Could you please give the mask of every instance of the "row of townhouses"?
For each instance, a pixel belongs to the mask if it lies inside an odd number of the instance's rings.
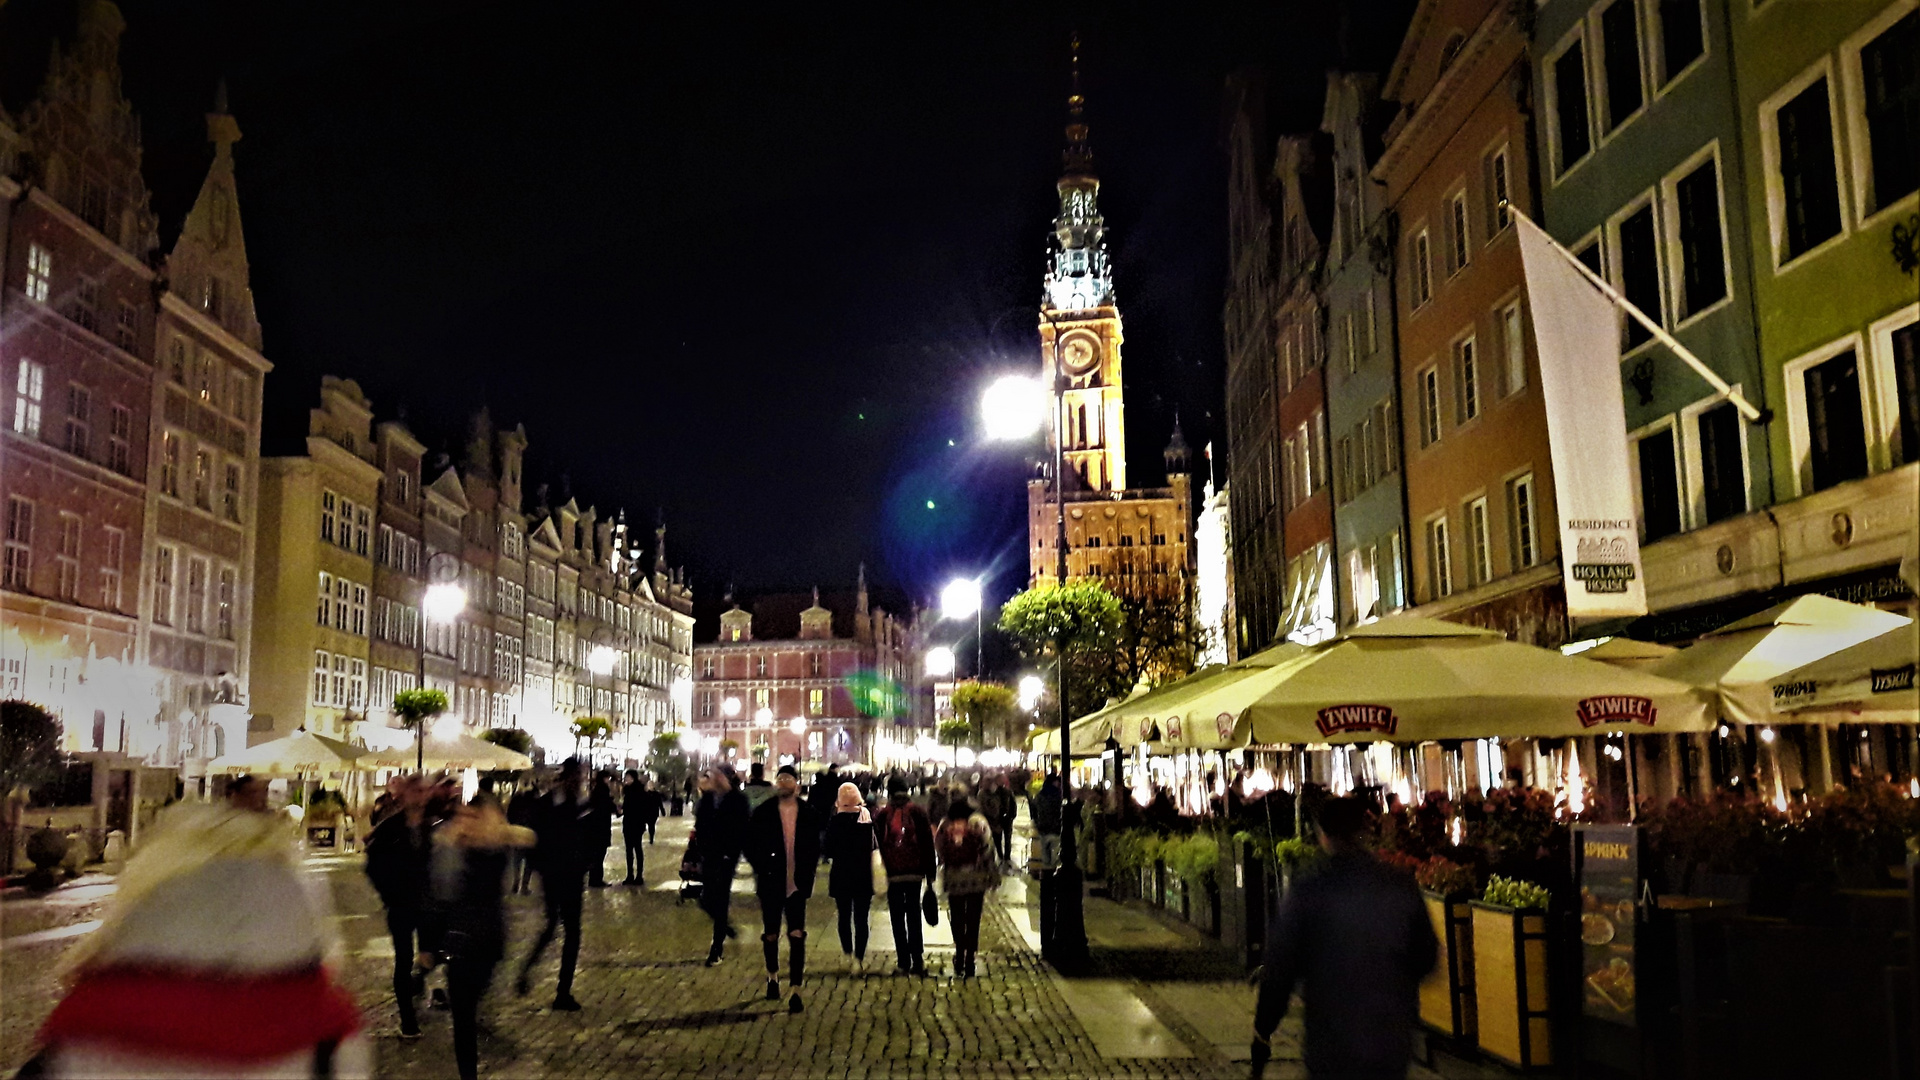
[[[465,726],[523,726],[548,747],[571,746],[568,724],[585,714],[613,719],[615,748],[637,757],[651,733],[685,726],[691,710],[692,598],[683,574],[667,568],[663,527],[645,554],[622,518],[566,504],[523,506],[521,467],[527,436],[477,419],[461,465],[441,462],[399,421],[374,423],[372,406],[353,381],[325,378],[301,457],[261,458],[262,388],[272,366],[262,353],[234,180],[233,148],[241,132],[221,101],[206,118],[213,162],[177,237],[164,249],[143,173],[139,121],[119,88],[120,12],[105,0],[86,0],[72,44],[55,47],[41,94],[14,119],[0,110],[0,501],[6,513],[0,579],[0,699],[30,699],[60,717],[67,749],[189,769],[241,746],[305,730],[341,736],[359,721],[383,722],[394,691],[424,684],[445,690]],[[437,581],[462,585],[466,602],[433,620],[421,611],[426,586]]]
[[[1236,651],[1244,654],[1284,637],[1308,640],[1397,609],[1447,616],[1548,646],[1605,632],[1683,641],[1784,596],[1812,591],[1912,611],[1915,598],[1893,571],[1920,525],[1920,303],[1920,13],[1914,0],[1420,0],[1394,56],[1347,55],[1329,78],[1318,130],[1289,130],[1265,78],[1253,71],[1230,81],[1227,114],[1231,263],[1225,310]],[[1513,211],[1526,214],[1764,411],[1753,424],[1643,328],[1623,319],[1621,375],[1651,614],[1639,620],[1569,627],[1561,575],[1546,417]]]

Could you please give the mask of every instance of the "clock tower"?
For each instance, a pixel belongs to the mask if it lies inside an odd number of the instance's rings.
[[[1126,488],[1125,440],[1121,366],[1122,324],[1115,302],[1110,265],[1104,243],[1104,222],[1097,205],[1099,182],[1094,172],[1079,78],[1078,43],[1076,39],[1063,172],[1057,184],[1059,207],[1049,239],[1049,264],[1044,283],[1040,323],[1044,381],[1051,386],[1062,368],[1068,385],[1065,394],[1065,463],[1083,491],[1108,492]]]

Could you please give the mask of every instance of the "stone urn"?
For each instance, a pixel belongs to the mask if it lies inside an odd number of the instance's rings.
[[[61,879],[61,868],[69,853],[72,843],[68,836],[50,827],[35,830],[28,838],[24,852],[35,868],[26,875],[25,884],[30,890],[43,891],[52,889]]]

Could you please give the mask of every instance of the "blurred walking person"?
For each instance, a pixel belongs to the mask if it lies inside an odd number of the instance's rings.
[[[538,840],[533,830],[508,823],[492,793],[481,792],[436,834],[432,860],[430,895],[442,929],[440,949],[447,962],[456,1066],[461,1080],[476,1080],[478,1010],[506,948],[506,924],[503,900],[512,852],[532,847]]]
[[[798,774],[792,765],[781,766],[773,785],[773,795],[753,811],[745,854],[755,870],[757,896],[761,909],[763,926],[762,943],[768,977],[766,999],[778,1001],[780,995],[778,979],[780,931],[784,920],[789,944],[789,1013],[799,1013],[804,1008],[799,990],[804,981],[806,954],[806,911],[820,857],[821,825],[812,807],[799,797]]]
[[[612,823],[618,806],[613,793],[611,776],[603,773],[592,778],[587,807],[586,826],[588,840],[586,853],[589,872],[589,882],[592,887],[601,888],[609,886],[605,876],[605,865],[607,853],[612,844]]]
[[[284,816],[252,810],[246,798],[223,803],[179,803],[164,812],[121,875],[99,928],[76,943],[60,966],[69,988],[38,1032],[38,1052],[20,1074],[49,1077],[369,1077],[374,1063],[358,1008],[335,977],[329,960],[337,947],[325,884],[302,868],[297,836]]]
[[[931,822],[925,810],[913,802],[905,778],[895,777],[888,784],[889,802],[875,817],[876,838],[888,879],[888,908],[896,954],[896,971],[901,974],[924,973],[923,926],[921,920],[921,891],[934,876],[937,869]]]
[[[1038,791],[1029,797],[1029,815],[1035,835],[1036,850],[1029,856],[1029,865],[1043,871],[1058,869],[1062,847],[1062,826],[1064,814],[1062,791],[1058,774],[1049,771]]]
[[[730,920],[731,889],[746,838],[750,815],[746,796],[738,788],[737,775],[729,766],[719,765],[705,770],[700,777],[701,798],[696,806],[693,843],[697,846],[701,869],[701,906],[712,919],[713,933],[707,965],[712,966],[722,962],[725,940],[738,935]]]
[[[419,776],[404,776],[388,787],[394,798],[394,809],[376,825],[366,843],[366,872],[386,911],[386,920],[393,947],[392,986],[399,1012],[402,1038],[416,1038],[420,1035],[414,998],[424,992],[427,972],[432,968],[435,945],[427,902],[434,829],[425,812],[430,789]]]
[[[874,889],[872,860],[876,847],[874,823],[857,786],[852,783],[843,783],[839,789],[834,813],[827,824],[823,855],[830,861],[829,893],[836,903],[839,935],[843,954],[852,958],[855,970],[864,970],[869,933],[869,918]]]
[[[541,794],[534,786],[515,788],[507,805],[506,813],[508,823],[532,830],[538,812]],[[509,891],[519,894],[530,893],[536,858],[531,850],[517,848],[513,850],[509,882]]]
[[[571,992],[581,942],[581,917],[590,853],[587,831],[587,808],[581,798],[583,764],[577,757],[565,761],[553,789],[539,801],[534,821],[536,866],[539,872],[546,917],[544,928],[520,969],[514,991],[523,997],[530,992],[531,971],[553,938],[557,929],[564,928],[561,963],[552,1010],[577,1012],[581,1007]]]
[[[1359,798],[1327,799],[1318,812],[1320,843],[1330,856],[1322,868],[1289,889],[1268,931],[1265,968],[1259,984],[1253,1039],[1255,1076],[1271,1055],[1270,1038],[1287,1011],[1296,986],[1300,986],[1305,1004],[1304,1062],[1310,1078],[1404,1079],[1413,1050],[1412,1033],[1418,1016],[1418,986],[1437,961],[1437,944],[1421,895],[1410,877],[1377,861],[1365,847],[1369,810]]]
[[[985,817],[974,810],[963,789],[956,787],[949,803],[947,813],[934,838],[948,902],[952,936],[955,944],[954,974],[958,977],[972,977],[975,973],[980,924],[986,892],[998,886],[1000,878],[990,825]]]

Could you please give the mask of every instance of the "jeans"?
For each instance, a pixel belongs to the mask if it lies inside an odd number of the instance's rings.
[[[843,952],[864,960],[869,936],[869,919],[872,896],[871,891],[852,896],[835,897],[838,916],[838,929]]]
[[[716,947],[724,944],[730,924],[729,907],[737,863],[737,859],[713,859],[702,861],[702,885],[700,901],[701,908],[708,913],[713,923],[713,943]]]
[[[888,888],[888,906],[898,965],[903,968],[918,966],[923,952],[923,930],[921,904],[922,881],[915,879],[903,881],[890,881]]]
[[[461,1080],[475,1080],[477,1073],[477,1034],[479,1005],[490,984],[495,967],[494,961],[455,958],[448,963],[448,985],[456,1062]]]
[[[639,829],[623,833],[626,864],[626,876],[628,881],[641,881],[644,876],[645,853],[642,844],[643,834]]]
[[[561,965],[556,991],[556,999],[569,997],[580,950],[584,882],[579,877],[569,876],[556,880],[543,872],[542,879],[542,892],[546,915],[544,928],[522,967],[522,978],[528,973],[552,941],[557,927],[564,925]]]
[[[764,892],[759,894],[763,924],[762,939],[767,971],[770,978],[778,976],[779,935],[783,918],[786,924],[790,951],[789,983],[797,988],[804,981],[807,897],[798,893],[783,896],[783,882],[772,893]]]
[[[1011,858],[1011,846],[1013,823],[1012,819],[995,823],[994,837],[996,850],[1002,863],[1008,863]]]
[[[964,895],[949,894],[948,903],[952,934],[956,950],[963,953],[971,953],[978,950],[979,928],[984,906],[984,894],[976,893]]]
[[[591,863],[589,868],[590,878],[590,883],[595,886],[605,886],[607,883],[604,876],[607,851],[609,846],[596,846],[589,848]]]
[[[394,953],[393,986],[403,1030],[417,1030],[417,1017],[412,996],[412,968],[417,951],[428,951],[427,934],[418,910],[389,908],[386,914],[387,924],[392,941]]]

